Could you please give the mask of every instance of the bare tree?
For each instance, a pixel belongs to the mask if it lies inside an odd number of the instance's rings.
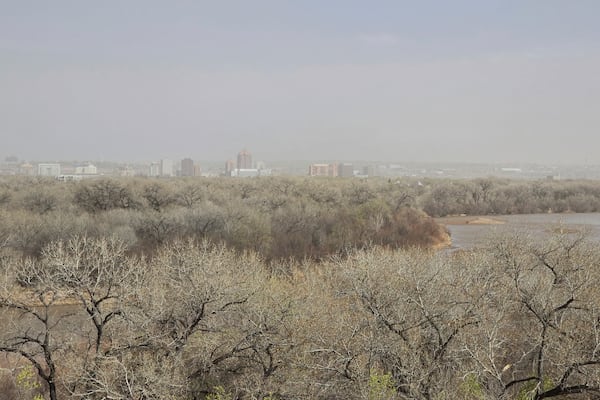
[[[361,312],[373,339],[368,348],[369,369],[376,367],[390,373],[394,380],[397,392],[402,398],[421,399],[431,399],[443,392],[453,379],[453,372],[460,363],[455,350],[455,343],[463,331],[477,323],[473,304],[464,294],[464,283],[461,275],[452,269],[452,265],[438,255],[419,252],[393,252],[375,249],[367,252],[358,252],[346,260],[340,262],[347,286],[345,290]]]
[[[157,183],[151,183],[144,188],[142,196],[146,201],[151,208],[155,211],[160,212],[172,204],[176,201],[175,195],[171,192],[170,188],[168,188],[161,184]]]
[[[177,200],[187,208],[192,208],[197,204],[204,199],[203,189],[199,186],[195,184],[188,184],[178,191]]]
[[[106,327],[114,318],[123,316],[126,297],[136,293],[134,286],[139,280],[136,274],[143,272],[138,268],[134,268],[125,255],[126,248],[124,243],[115,238],[104,238],[96,239],[84,237],[77,237],[67,242],[60,242],[46,248],[43,253],[42,265],[51,274],[52,280],[46,284],[78,301],[93,323],[95,331],[95,337],[92,345],[94,353],[100,353]]]
[[[190,353],[194,355],[188,360],[188,373],[181,370],[171,372],[183,373],[189,379],[193,389],[194,385],[199,386],[193,390],[205,391],[216,366],[224,359],[221,351],[223,344],[223,335],[236,325],[235,317],[258,289],[264,267],[259,259],[252,255],[239,256],[221,246],[212,245],[205,241],[199,244],[193,241],[175,243],[165,246],[154,258],[150,266],[152,279],[143,295],[150,338],[153,346],[168,359]],[[203,341],[198,335],[202,333]]]
[[[57,369],[61,370],[60,376],[66,390],[80,397],[93,398],[94,391],[88,383],[102,375],[106,357],[113,355],[126,346],[127,335],[120,329],[109,330],[118,318],[126,318],[128,311],[128,303],[134,301],[136,292],[135,284],[140,281],[139,274],[144,272],[125,257],[125,244],[115,239],[92,239],[84,237],[77,237],[69,241],[52,243],[45,247],[39,260],[28,259],[20,263],[14,262],[4,279],[0,306],[19,317],[11,328],[3,334],[0,350],[19,354],[27,359],[36,368],[39,375],[47,383],[51,399],[55,399],[57,395]],[[17,286],[18,281],[27,288]]]
[[[135,207],[136,203],[129,188],[116,181],[103,179],[103,180],[83,184],[77,188],[74,197],[74,203],[86,211],[92,213],[96,213],[100,211],[104,211],[116,208],[130,208]]]
[[[56,197],[52,193],[48,193],[40,190],[29,193],[24,197],[23,202],[24,206],[29,210],[36,213],[43,214],[50,212],[56,209],[58,201]]]
[[[600,277],[597,268],[600,258],[597,249],[591,245],[580,234],[562,234],[542,243],[515,237],[496,238],[491,249],[490,257],[485,265],[485,273],[494,277],[484,303],[480,305],[481,326],[474,331],[465,345],[465,349],[475,362],[474,370],[479,377],[481,387],[495,396],[512,398],[517,394],[536,399],[583,394],[600,393],[600,343],[598,314],[600,303],[596,283]]]
[[[67,321],[72,314],[56,312],[53,308],[57,303],[61,296],[45,283],[46,273],[38,264],[31,260],[20,262],[14,260],[9,265],[5,264],[0,287],[0,308],[4,326],[0,338],[0,352],[17,354],[29,362],[35,369],[42,380],[46,383],[50,399],[57,400],[57,355],[66,348],[65,341],[59,337],[59,326]],[[21,281],[28,280],[32,283],[24,296],[19,290],[15,290],[15,284],[19,278]],[[22,277],[27,274],[27,278]]]

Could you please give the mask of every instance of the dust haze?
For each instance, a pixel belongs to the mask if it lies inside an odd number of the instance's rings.
[[[250,5],[201,5],[186,1],[172,5],[156,2],[90,5],[58,1],[51,4],[14,2],[0,15],[0,156],[16,155],[25,160],[95,160],[136,161],[189,156],[201,160],[226,160],[243,147],[251,148],[258,158],[266,160],[348,160],[565,163],[600,163],[596,148],[600,123],[599,30],[593,17],[600,7],[594,2],[578,2],[576,7],[559,2],[460,2],[450,5],[428,2],[418,6],[383,1],[376,7],[356,2],[303,2],[295,5],[266,1]]]

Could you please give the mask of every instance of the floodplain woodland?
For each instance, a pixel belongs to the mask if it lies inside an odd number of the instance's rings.
[[[600,181],[514,181],[495,179],[456,180],[318,179],[299,178],[93,179],[76,182],[6,177],[0,180],[0,393],[1,399],[211,399],[371,399],[596,399],[600,394],[600,246],[580,230],[565,230],[540,239],[521,232],[492,237],[479,247],[468,251],[439,251],[451,240],[446,229],[431,217],[454,215],[488,215],[600,211]]]

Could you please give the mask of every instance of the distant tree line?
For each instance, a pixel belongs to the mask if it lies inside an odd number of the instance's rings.
[[[515,214],[580,212],[600,212],[600,181],[572,180],[560,180],[556,181],[546,180],[527,181],[490,178],[479,178],[468,180],[423,180],[424,188],[417,193],[417,205],[429,215],[436,217],[461,214],[480,215],[494,214],[498,215]]]
[[[342,254],[352,249],[380,245],[396,248],[411,246],[432,246],[445,242],[447,232],[416,206],[415,199],[409,186],[390,184],[385,181],[371,182],[356,180],[272,178],[248,179],[96,179],[80,182],[58,182],[48,179],[21,179],[0,180],[0,237],[11,247],[28,255],[39,255],[45,244],[79,235],[99,238],[116,234],[133,252],[148,253],[158,246],[179,239],[210,240],[240,251],[255,251],[268,260],[295,258],[320,259],[327,256]]]
[[[540,213],[555,212],[596,212],[600,210],[600,181],[520,181],[489,178],[462,180],[351,180],[294,178],[154,180],[150,179],[103,179],[71,183],[62,183],[47,179],[4,178],[0,183],[0,239],[10,234],[11,245],[29,254],[39,253],[43,245],[54,239],[66,239],[75,233],[100,237],[108,233],[120,235],[125,242],[138,249],[150,249],[157,244],[182,237],[208,238],[241,250],[248,249],[257,251],[269,259],[292,257],[321,257],[342,252],[346,249],[377,244],[399,247],[410,245],[428,246],[443,241],[444,232],[420,211],[430,216]]]
[[[3,177],[0,181],[0,240],[28,255],[39,254],[44,245],[53,240],[66,239],[76,235],[95,237],[118,235],[133,251],[150,251],[157,245],[181,238],[207,239],[240,250],[256,251],[268,260],[294,257],[319,259],[326,256],[344,253],[349,249],[380,245],[396,248],[408,246],[431,246],[444,242],[446,234],[429,216],[542,213],[579,212],[600,212],[600,181],[524,181],[489,178],[464,180],[412,179],[378,179],[360,180],[292,178],[226,179],[103,179],[66,183],[49,179]]]

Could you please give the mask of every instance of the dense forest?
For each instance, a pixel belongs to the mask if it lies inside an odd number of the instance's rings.
[[[428,215],[572,211],[596,211],[600,182],[526,182],[489,179],[456,181],[305,179],[280,178],[252,179],[94,180],[66,183],[47,180],[6,178],[0,186],[0,391],[5,399],[363,399],[493,399],[596,398],[600,392],[600,292],[600,249],[582,233],[567,231],[542,240],[515,234],[493,237],[482,247],[466,252],[438,251],[435,247],[447,242],[446,231]]]

